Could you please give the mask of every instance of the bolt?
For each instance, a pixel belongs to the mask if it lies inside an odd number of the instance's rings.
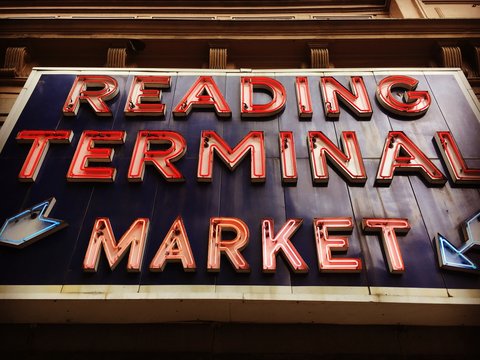
[[[389,148],[393,148],[394,147],[395,137],[392,137],[389,144]]]

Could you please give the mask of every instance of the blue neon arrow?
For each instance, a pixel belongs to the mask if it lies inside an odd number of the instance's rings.
[[[464,222],[463,230],[465,237],[465,244],[458,250],[465,254],[470,248],[476,248],[480,247],[480,212],[478,212]]]
[[[51,198],[6,220],[0,231],[0,244],[20,248],[22,248],[67,226],[67,223],[63,221],[47,217],[55,203],[55,198]]]
[[[436,245],[438,257],[439,264],[441,268],[460,271],[477,271],[480,269],[476,265],[459,250],[453,245],[443,236],[441,234],[437,234],[436,241]]]

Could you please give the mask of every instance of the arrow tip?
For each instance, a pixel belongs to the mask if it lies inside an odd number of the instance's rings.
[[[441,234],[437,234],[435,241],[439,264],[440,268],[460,271],[475,272],[480,270],[475,264],[453,245]]]

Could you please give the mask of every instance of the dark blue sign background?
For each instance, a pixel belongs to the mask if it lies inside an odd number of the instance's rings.
[[[211,110],[195,110],[185,119],[173,118],[171,110],[185,94],[198,76],[172,73],[172,88],[163,92],[163,101],[167,107],[166,117],[125,117],[122,111],[134,73],[113,74],[119,83],[120,93],[108,103],[112,110],[113,117],[97,117],[87,105],[82,104],[77,117],[63,117],[62,107],[75,78],[73,74],[53,74],[46,71],[40,77],[0,155],[0,223],[19,212],[51,197],[58,199],[50,216],[68,222],[68,227],[23,249],[0,247],[0,284],[182,284],[322,286],[381,286],[435,288],[480,288],[480,276],[439,270],[432,239],[439,231],[459,246],[461,222],[480,209],[480,191],[474,188],[452,188],[449,181],[443,188],[429,188],[416,176],[396,176],[389,187],[376,188],[373,183],[386,136],[389,130],[402,130],[446,173],[432,141],[435,131],[450,130],[470,166],[480,167],[480,124],[452,73],[411,75],[421,81],[417,89],[430,91],[432,104],[426,115],[416,120],[405,121],[383,111],[375,101],[375,87],[384,75],[373,72],[363,75],[373,107],[373,117],[368,121],[359,121],[343,106],[338,122],[325,121],[318,83],[320,74],[308,74],[314,110],[312,121],[299,121],[297,111],[293,76],[270,73],[287,89],[287,106],[281,114],[271,119],[240,120],[240,73],[213,76],[232,110],[232,119],[220,119]],[[350,187],[330,168],[329,186],[312,186],[306,142],[308,130],[320,130],[337,143],[342,131],[352,130],[357,132],[369,180],[364,187]],[[102,253],[98,273],[83,273],[82,263],[96,217],[109,217],[118,240],[136,218],[147,217],[151,222],[141,273],[127,273],[126,257],[113,272]],[[267,162],[267,182],[253,185],[250,181],[250,162],[248,158],[232,173],[216,158],[212,183],[200,183],[195,180],[201,130],[215,130],[233,147],[251,130],[265,131]],[[187,180],[183,183],[167,183],[152,166],[147,166],[143,182],[128,183],[126,176],[137,132],[142,129],[174,130],[181,133],[189,143],[186,155],[175,163]],[[65,177],[82,130],[126,130],[126,144],[116,146],[112,165],[118,170],[115,183],[68,183]],[[360,274],[325,274],[318,271],[312,220],[316,217],[346,217],[353,217],[355,223],[348,252],[334,256],[361,257],[364,267]],[[243,252],[251,268],[250,274],[236,274],[226,257],[222,259],[221,271],[216,274],[206,272],[209,219],[216,216],[237,217],[246,222],[250,230],[250,242]],[[263,218],[273,218],[278,231],[287,218],[302,217],[305,223],[291,240],[311,269],[305,275],[292,274],[282,258],[278,257],[276,274],[263,274],[260,223]],[[35,183],[22,183],[16,178],[31,146],[15,142],[15,135],[22,129],[71,129],[74,133],[72,144],[52,144]],[[362,234],[360,224],[363,217],[404,217],[409,219],[412,230],[405,236],[398,237],[406,268],[405,274],[395,275],[389,274],[379,237]],[[148,266],[177,215],[183,218],[197,265],[196,273],[184,273],[180,263],[169,263],[162,273],[149,272]],[[299,176],[297,186],[281,186],[278,131],[291,130],[295,135]],[[333,74],[346,86],[349,77]],[[263,93],[256,102],[269,101]]]

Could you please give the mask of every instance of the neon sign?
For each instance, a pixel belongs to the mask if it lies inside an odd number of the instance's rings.
[[[173,268],[181,268],[184,273],[218,274],[231,271],[240,278],[259,273],[267,279],[285,271],[298,277],[315,272],[322,276],[355,276],[370,271],[381,271],[397,281],[410,272],[411,243],[421,241],[433,263],[442,269],[478,271],[479,266],[470,252],[476,249],[479,241],[473,218],[467,221],[469,232],[465,246],[456,246],[442,234],[433,239],[425,228],[431,225],[418,219],[428,214],[421,200],[432,202],[429,192],[447,197],[450,191],[472,190],[480,186],[480,153],[464,146],[466,135],[443,120],[427,84],[414,76],[388,75],[380,79],[356,75],[303,74],[288,75],[241,73],[234,76],[157,73],[93,74],[69,75],[67,90],[57,96],[50,116],[61,118],[52,126],[34,121],[35,114],[26,107],[0,156],[0,161],[16,165],[6,168],[9,178],[30,187],[18,209],[28,209],[12,217],[13,211],[7,214],[0,243],[22,247],[34,242],[26,235],[10,239],[12,224],[20,223],[38,208],[29,208],[30,192],[37,197],[43,196],[46,176],[60,190],[50,189],[48,195],[67,203],[75,192],[89,192],[74,237],[79,243],[73,251],[81,251],[81,263],[76,264],[84,273],[120,272],[145,273],[160,276]],[[398,208],[384,197],[404,191],[417,201]],[[375,251],[381,270],[372,265],[370,253]],[[32,239],[55,233],[52,228],[33,235]],[[373,188],[381,199],[379,206],[368,191]],[[102,198],[110,193],[115,193],[106,205]],[[60,229],[65,223],[58,221],[51,226]],[[354,198],[359,189],[364,189],[360,199]],[[348,205],[340,204],[346,192]],[[48,221],[45,210],[39,218]],[[419,141],[419,134],[430,142]],[[309,192],[316,198],[309,203]],[[33,93],[44,100],[46,95]]]
[[[6,220],[0,231],[0,244],[18,248],[22,248],[49,235],[62,229],[68,225],[63,221],[47,217],[57,201],[53,198],[36,205]]]
[[[183,181],[183,174],[171,163],[179,160],[186,152],[187,144],[180,133],[169,131],[150,130],[138,132],[130,163],[128,177],[129,181],[142,181],[146,164],[152,164],[167,181]],[[348,131],[342,133],[341,142],[347,153],[341,151],[323,132],[317,131],[308,133],[308,141],[313,183],[328,183],[327,158],[343,175],[347,182],[364,184],[367,179],[360,149],[355,132]],[[265,164],[266,156],[263,133],[259,131],[249,132],[233,150],[215,131],[202,131],[197,177],[198,181],[211,181],[213,169],[214,152],[233,170],[251,150],[251,178],[253,182],[264,181],[266,175]],[[431,184],[442,185],[446,183],[446,177],[420,149],[402,132],[393,131],[388,133],[375,180],[380,184],[390,184],[396,172],[410,172],[420,175]],[[68,181],[114,182],[116,169],[112,167],[91,167],[88,162],[111,162],[114,154],[114,148],[95,148],[95,143],[106,144],[124,144],[126,133],[121,131],[101,131],[87,130],[82,133],[67,176]],[[468,168],[456,145],[452,134],[446,130],[435,134],[441,145],[440,151],[448,164],[448,170],[454,182],[459,183],[476,185],[480,184],[480,169]],[[48,137],[48,130],[35,131],[27,130],[18,133],[17,139],[23,142],[27,137],[33,141],[29,153],[18,176],[19,179],[33,181],[41,167],[42,160],[46,155],[48,142],[53,142],[59,136]],[[282,170],[285,182],[294,182],[296,170],[295,149],[292,133],[280,132],[282,156]],[[169,144],[167,150],[150,150],[151,144]],[[66,132],[57,143],[67,143],[72,134]]]
[[[364,184],[367,179],[362,158],[362,154],[355,131],[343,131],[341,138],[341,150],[322,131],[308,132],[309,150],[313,183],[328,183],[327,158],[344,176],[348,183]],[[187,143],[180,132],[155,130],[138,132],[130,163],[128,177],[130,181],[142,181],[145,164],[151,164],[169,181],[182,181],[183,176],[172,163],[182,158],[186,151]],[[251,150],[251,181],[264,181],[266,152],[263,132],[255,131],[244,136],[234,149],[216,132],[205,130],[201,136],[197,177],[198,181],[210,181],[212,174],[212,163],[215,152],[232,170]],[[390,131],[386,138],[376,177],[376,183],[384,185],[390,184],[396,172],[412,172],[420,175],[431,184],[442,185],[447,181],[446,177],[405,133],[400,131]],[[114,181],[116,169],[112,167],[94,168],[89,166],[89,162],[111,162],[114,152],[113,148],[94,148],[96,142],[103,144],[123,144],[126,132],[84,130],[81,136],[67,176],[69,181]],[[241,77],[241,116],[270,117],[285,108],[287,93],[281,82],[265,77]],[[82,103],[86,104],[98,115],[112,115],[107,102],[118,94],[118,82],[113,78],[106,76],[83,76],[78,75],[64,104],[64,115],[76,116]],[[351,80],[352,91],[347,90],[334,77],[320,77],[320,85],[327,118],[338,118],[340,111],[338,101],[339,97],[359,118],[372,116],[372,111],[365,85],[361,77],[353,76]],[[377,87],[377,98],[386,111],[407,116],[420,116],[426,112],[431,100],[427,91],[404,91],[404,102],[394,99],[391,92],[393,88],[414,89],[418,84],[418,80],[405,76],[389,76],[382,80]],[[219,88],[212,77],[200,76],[173,110],[174,116],[185,117],[195,108],[212,108],[219,117],[231,117],[231,110]],[[168,89],[172,80],[165,76],[136,77],[132,82],[124,111],[126,115],[138,114],[163,116],[165,112],[165,104],[161,103],[161,90],[145,90],[147,85],[161,89]],[[17,134],[17,141],[34,141],[18,178],[33,181],[41,167],[41,161],[46,155],[49,143],[70,143],[73,133],[64,131],[59,133],[49,130],[23,130]],[[437,131],[431,135],[436,141],[439,151],[447,166],[447,170],[455,183],[480,185],[480,169],[468,167],[450,131]],[[283,182],[296,182],[295,145],[292,132],[279,132],[281,140]],[[302,77],[297,77],[295,81],[299,118],[311,116],[311,96],[307,89],[308,81]],[[273,99],[266,104],[253,104],[254,89],[266,89]],[[170,144],[166,150],[150,150],[151,144]],[[103,85],[102,90],[87,90],[91,86],[98,86]]]
[[[284,85],[273,78],[260,76],[241,76],[240,81],[240,91],[241,116],[267,117],[276,114],[285,107],[287,95]],[[419,81],[409,76],[388,76],[379,83],[376,90],[377,98],[384,109],[396,114],[410,116],[420,116],[428,110],[431,100],[427,91],[410,91],[417,87]],[[76,117],[81,103],[87,103],[99,116],[111,116],[112,112],[107,103],[119,93],[118,83],[113,76],[83,75],[77,76],[63,107],[64,115]],[[321,75],[320,79],[325,116],[338,118],[340,112],[339,99],[359,117],[370,117],[372,113],[371,103],[362,77],[353,75],[350,79],[350,91],[333,77]],[[173,115],[182,117],[186,116],[195,108],[212,108],[219,117],[228,117],[232,115],[229,105],[212,76],[200,76],[173,109]],[[161,103],[161,90],[146,90],[147,86],[154,89],[170,89],[171,78],[167,76],[136,76],[131,86],[124,111],[128,114],[145,112],[149,115],[164,115],[165,104]],[[300,117],[310,117],[313,113],[307,77],[295,77],[297,102]],[[255,104],[253,99],[255,90],[266,90],[272,98],[268,103]],[[399,101],[392,94],[392,89],[404,89],[404,101]],[[92,88],[101,87],[101,90],[87,90]],[[154,113],[150,109],[146,105],[153,107]]]

